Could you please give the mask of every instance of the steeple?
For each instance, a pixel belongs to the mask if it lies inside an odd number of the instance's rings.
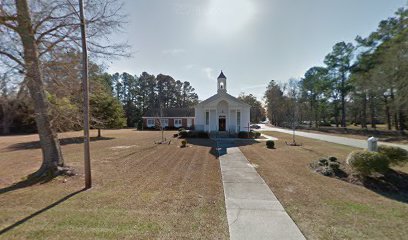
[[[217,79],[218,91],[218,93],[225,92],[223,93],[227,92],[226,78],[223,72],[221,70],[221,72]]]

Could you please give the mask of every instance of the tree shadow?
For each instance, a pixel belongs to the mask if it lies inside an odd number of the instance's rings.
[[[0,189],[0,195],[12,191],[27,187],[37,184],[43,184],[48,182],[55,178],[57,176],[50,176],[52,175],[40,177],[35,177],[36,172],[32,174],[28,175],[28,176],[26,179],[19,182],[13,184],[7,187]]]
[[[22,150],[33,149],[37,149],[41,148],[40,141],[32,141],[30,142],[24,142],[13,144],[7,147],[7,149],[13,151]],[[73,137],[69,138],[65,138],[59,139],[60,145],[78,144],[82,144],[84,138],[82,137]],[[105,140],[111,140],[115,138],[107,137],[91,137],[90,140],[91,142]]]
[[[0,231],[0,235],[1,235],[13,229],[22,224],[44,212],[58,205],[76,195],[86,190],[86,188],[83,188],[83,189],[73,192],[57,201],[43,208],[24,218],[5,228],[1,230]]]
[[[385,197],[405,203],[408,203],[408,174],[400,171],[391,170],[382,176],[378,177],[366,177],[362,182],[363,186]]]

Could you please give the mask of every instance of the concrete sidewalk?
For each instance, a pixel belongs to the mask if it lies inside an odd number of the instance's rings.
[[[220,155],[219,157],[223,182],[227,215],[230,235],[230,239],[236,240],[239,239],[255,239],[259,240],[264,239],[305,239],[303,235],[267,185],[254,168],[248,161],[238,147],[235,147],[234,142],[230,140],[218,140],[217,145]]]

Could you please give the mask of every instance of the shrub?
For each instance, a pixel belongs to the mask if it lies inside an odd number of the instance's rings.
[[[181,131],[179,133],[180,138],[185,138],[189,137],[189,131],[185,130]]]
[[[355,172],[362,176],[368,176],[374,173],[384,173],[389,170],[390,161],[388,157],[382,153],[363,151],[353,151],[348,157],[347,162],[352,168]]]
[[[340,164],[337,162],[332,161],[328,163],[328,167],[330,168],[335,172],[339,170],[340,168]]]
[[[248,133],[249,132],[241,131],[238,133],[238,137],[241,138],[248,138]]]
[[[327,166],[329,161],[325,158],[322,158],[318,160],[320,165],[323,166]]]
[[[325,176],[333,176],[334,174],[334,173],[333,169],[327,166],[325,168],[324,166],[321,170],[321,174],[323,174]]]
[[[266,143],[267,148],[273,149],[275,146],[275,142],[272,140],[267,140]]]
[[[198,131],[197,133],[197,137],[200,138],[209,138],[209,136],[208,132],[202,131]]]
[[[185,131],[187,130],[183,128],[179,128],[178,131],[180,132]]]
[[[186,147],[187,143],[187,141],[186,140],[182,140],[181,143],[181,147],[184,147],[182,148]]]
[[[178,137],[178,134],[173,134],[173,137],[176,138]]]
[[[261,133],[256,131],[253,131],[254,135],[255,138],[259,138],[261,135]]]
[[[337,162],[338,159],[335,157],[333,156],[331,156],[327,159],[332,162]]]
[[[380,145],[378,148],[378,152],[387,156],[389,159],[391,165],[401,166],[408,162],[408,151],[407,151],[404,149],[397,147]]]

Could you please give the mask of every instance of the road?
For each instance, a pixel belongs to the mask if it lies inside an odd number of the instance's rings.
[[[367,141],[365,140],[356,139],[352,138],[335,136],[331,135],[323,134],[312,133],[308,132],[296,131],[296,135],[299,136],[315,139],[334,143],[350,146],[360,148],[367,148]],[[274,131],[284,133],[292,134],[292,130],[284,129],[275,127],[271,127],[264,124],[258,124],[262,127],[256,131]],[[398,144],[383,142],[379,142],[380,145],[384,145],[400,147],[406,150],[408,150],[408,145],[404,144]]]

